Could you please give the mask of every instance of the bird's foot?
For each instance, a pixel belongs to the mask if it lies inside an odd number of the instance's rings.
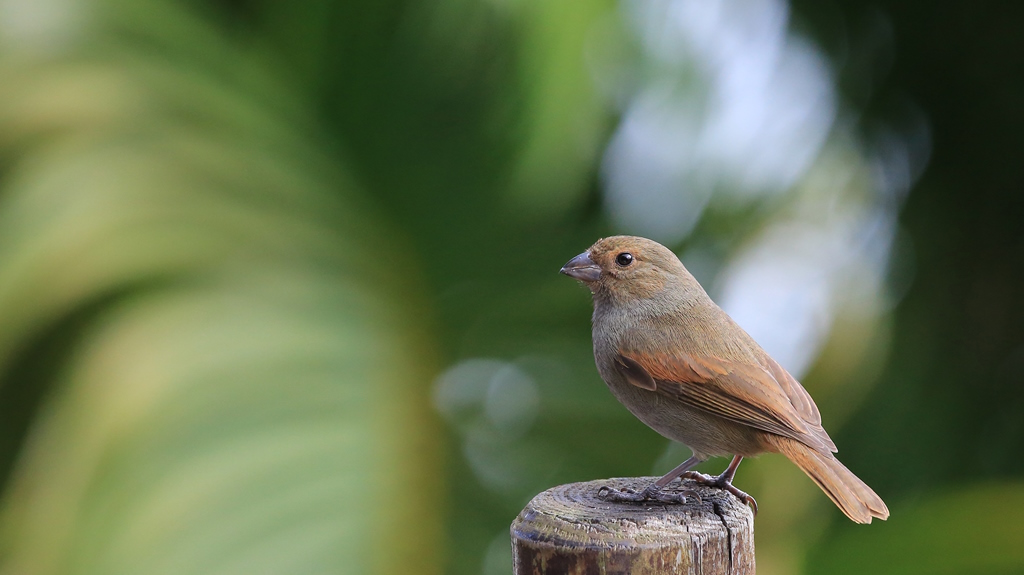
[[[698,483],[705,485],[719,487],[719,477],[710,475],[695,471],[686,471],[679,477],[693,480]]]
[[[733,486],[729,477],[724,473],[718,476],[713,476],[694,471],[688,471],[680,477],[690,479],[702,484],[724,489],[735,496],[746,505],[751,506],[756,517],[758,509],[757,502],[753,497]]]
[[[698,493],[692,490],[667,491],[652,484],[639,492],[628,488],[620,489],[604,486],[599,488],[597,494],[598,498],[608,502],[622,503],[627,502],[644,502],[648,501],[667,504],[686,503],[688,497],[692,497],[701,503],[701,499]]]

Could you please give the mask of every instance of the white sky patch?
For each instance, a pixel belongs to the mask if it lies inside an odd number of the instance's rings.
[[[668,243],[678,242],[691,232],[712,195],[719,190],[744,200],[789,189],[804,175],[816,157],[835,120],[837,104],[832,75],[825,59],[812,44],[787,32],[788,5],[781,0],[634,0],[624,3],[628,20],[633,22],[653,70],[626,105],[622,121],[607,150],[604,165],[607,210],[615,223],[624,230]]]

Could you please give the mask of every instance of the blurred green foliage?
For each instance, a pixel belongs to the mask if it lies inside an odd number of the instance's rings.
[[[1020,544],[1021,518],[1024,514],[1024,490],[1018,485],[980,485],[963,487],[944,495],[932,497],[921,503],[905,507],[898,522],[888,522],[872,530],[860,530],[825,542],[811,551],[811,563],[822,573],[840,574],[851,573],[891,573],[904,575],[946,573],[1018,573],[1024,561],[1024,549]]]
[[[630,30],[629,3],[606,0],[381,0],[373,2],[234,0],[4,0],[0,10],[0,574],[115,573],[509,573],[508,524],[531,495],[555,483],[661,471],[687,456],[632,418],[603,388],[590,355],[588,294],[555,271],[598,237],[620,231],[602,198],[602,158],[627,99],[607,79],[632,85],[663,78],[668,63],[650,57]],[[841,282],[857,288],[838,300],[835,317],[805,383],[817,399],[844,462],[880,492],[894,513],[889,523],[851,526],[795,467],[771,455],[743,464],[738,481],[759,498],[758,561],[762,573],[1024,573],[1024,556],[1012,545],[1024,535],[1024,416],[1022,173],[1010,160],[1024,133],[1018,105],[1022,82],[994,63],[1019,54],[1018,7],[990,13],[950,7],[794,2],[789,27],[814,40],[831,60],[844,113],[802,179],[773,195],[711,201],[690,236],[675,246],[712,292],[720,276],[794,222],[832,225],[871,206],[872,156],[922,108],[935,137],[930,167],[907,198],[885,284],[865,271]],[[687,68],[672,89],[701,89],[695,73]]]

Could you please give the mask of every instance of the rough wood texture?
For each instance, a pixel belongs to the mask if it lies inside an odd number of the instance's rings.
[[[519,575],[716,574],[755,574],[752,511],[725,491],[700,485],[687,481],[685,487],[699,492],[701,502],[691,498],[684,504],[636,503],[609,503],[596,498],[600,486],[641,489],[658,478],[619,478],[563,485],[548,490],[536,496],[517,517],[511,527],[515,575]],[[677,483],[668,489],[680,489]]]

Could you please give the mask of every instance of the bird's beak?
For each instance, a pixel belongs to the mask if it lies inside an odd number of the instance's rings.
[[[591,282],[599,280],[601,276],[601,268],[591,259],[588,251],[577,256],[571,260],[561,268],[560,273],[585,282]]]

